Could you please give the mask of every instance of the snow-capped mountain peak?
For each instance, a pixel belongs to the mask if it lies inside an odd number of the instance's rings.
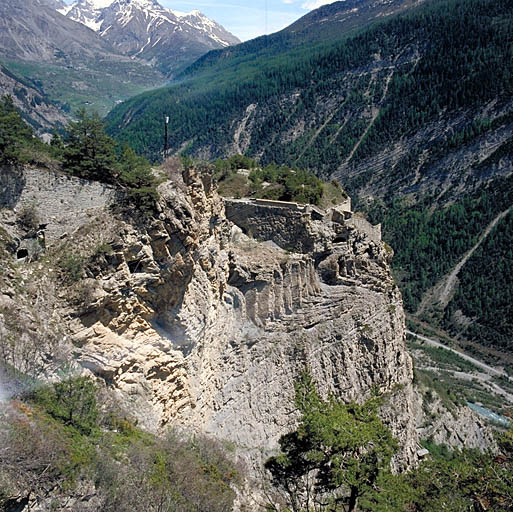
[[[197,10],[185,13],[162,7],[157,0],[76,0],[72,5],[59,9],[62,14],[89,27],[97,32],[123,53],[146,60],[160,67],[167,68],[176,67],[180,62],[194,59],[210,50],[241,42],[221,26]]]
[[[87,26],[93,30],[98,31],[101,25],[98,21],[98,19],[101,15],[101,11],[111,5],[114,0],[76,0],[74,3],[58,10],[60,13],[70,18]]]

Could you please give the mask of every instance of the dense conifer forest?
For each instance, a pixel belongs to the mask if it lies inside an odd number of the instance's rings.
[[[511,269],[513,268],[513,213],[510,209],[509,214],[495,228],[487,238],[479,247],[462,269],[459,278],[460,282],[455,296],[450,303],[445,314],[445,323],[449,330],[457,331],[460,326],[453,326],[451,322],[451,313],[459,309],[471,321],[464,333],[467,338],[508,351],[513,348],[513,318],[511,314],[511,305],[513,301],[513,285]],[[495,261],[493,265],[489,264],[490,260]]]
[[[190,70],[189,79],[180,84],[141,95],[115,108],[108,117],[109,131],[151,158],[159,159],[161,147],[162,121],[167,114],[171,119],[171,147],[179,148],[185,140],[191,141],[186,150],[191,152],[205,144],[221,149],[231,131],[225,129],[237,113],[251,104],[264,102],[276,96],[299,91],[299,104],[291,112],[286,108],[271,113],[266,124],[252,138],[248,153],[260,153],[284,123],[292,124],[301,111],[310,109],[319,95],[335,94],[343,81],[345,73],[369,67],[376,59],[398,58],[402,52],[419,51],[419,58],[401,65],[401,59],[388,87],[384,108],[353,156],[356,160],[443,115],[496,98],[500,101],[512,97],[513,62],[511,58],[513,22],[507,14],[513,7],[511,0],[448,0],[414,10],[339,41],[288,49],[282,37],[261,38],[238,47],[233,58],[228,57],[219,63],[211,53],[203,58],[203,63],[212,60],[218,65],[208,66],[198,62]],[[332,137],[318,137],[314,145],[298,158],[298,154],[303,148],[301,138],[289,144],[277,139],[262,151],[264,160],[298,164],[313,169],[330,169],[347,157],[356,137],[362,135],[363,128],[350,123],[346,130],[341,130],[334,145]],[[488,128],[476,120],[451,139],[450,144],[457,144],[465,137]],[[346,101],[353,109],[369,84],[364,81],[356,81]],[[376,83],[374,94],[383,93],[383,84]],[[330,128],[336,130],[337,120],[333,119]]]

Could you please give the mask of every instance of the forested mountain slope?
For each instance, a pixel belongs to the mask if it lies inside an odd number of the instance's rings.
[[[216,73],[232,68],[240,62],[258,60],[258,66],[265,65],[260,59],[266,59],[293,49],[311,54],[316,45],[321,47],[331,42],[337,42],[364,27],[381,22],[388,17],[424,3],[434,2],[439,0],[344,0],[325,5],[312,11],[281,31],[265,36],[259,37],[236,46],[212,51],[200,58],[182,73],[181,78],[190,77],[213,67]]]
[[[157,157],[161,144],[161,130],[149,130],[142,135],[143,129],[159,126],[163,115],[171,115],[171,145],[178,149],[184,141],[191,140],[190,151],[215,155],[230,152],[238,138],[241,150],[261,157],[264,161],[279,160],[343,177],[360,175],[362,168],[358,164],[389,146],[415,134],[438,144],[438,152],[490,129],[489,122],[507,112],[512,95],[511,26],[511,0],[492,2],[488,0],[451,0],[415,10],[336,43],[331,42],[298,50],[284,48],[279,41],[270,40],[268,53],[275,51],[275,55],[260,60],[256,40],[229,51],[218,65],[195,71],[192,79],[179,85],[140,96],[118,107],[109,116],[112,132],[137,142],[139,150]],[[478,114],[488,100],[494,103],[476,119],[461,115],[464,109],[469,113]],[[435,124],[441,120],[445,121],[447,134],[437,132]],[[394,164],[407,149],[396,148]],[[265,45],[265,38],[258,44]]]
[[[396,251],[395,265],[409,311],[415,312],[424,293],[458,262],[495,216],[513,204],[511,193],[513,118],[513,0],[450,0],[428,3],[341,36],[337,42],[330,31],[326,41],[308,45],[288,44],[286,32],[242,45],[221,56],[210,53],[188,70],[190,78],[172,87],[142,95],[116,108],[108,117],[111,132],[153,158],[160,158],[163,116],[171,116],[170,147],[207,158],[243,152],[264,162],[274,161],[315,171],[325,177],[336,177],[376,221],[383,221],[385,237]],[[475,333],[487,330],[486,311],[469,316],[454,301],[440,310],[423,314],[456,334],[482,341]],[[495,326],[503,340],[513,340],[511,326]],[[504,296],[499,285],[492,301],[477,299],[488,306]],[[490,269],[501,255],[488,258]],[[457,297],[465,292],[463,279]],[[502,311],[511,318],[510,305]],[[494,335],[484,343],[495,344]],[[489,288],[480,291],[488,297]]]

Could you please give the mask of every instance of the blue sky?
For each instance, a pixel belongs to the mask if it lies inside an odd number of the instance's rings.
[[[243,41],[268,33],[273,33],[287,26],[311,10],[335,0],[222,0],[218,1],[212,0],[158,0],[161,5],[175,10],[187,12],[197,9],[220,24]]]

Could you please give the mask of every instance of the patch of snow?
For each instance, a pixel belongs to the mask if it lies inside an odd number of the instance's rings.
[[[75,4],[81,5],[85,4],[87,6],[91,6],[96,10],[102,9],[107,7],[111,5],[114,1],[115,0],[78,0]]]
[[[185,17],[190,15],[192,13],[187,13],[166,8],[166,10],[173,14],[174,15],[179,18]]]
[[[152,0],[131,0],[130,4],[141,8],[144,9],[160,8],[160,5]]]
[[[102,21],[96,21],[93,19],[87,19],[83,21],[80,22],[94,31],[97,32],[100,30],[102,23]]]
[[[148,37],[147,43],[142,46],[142,48],[134,55],[138,55],[143,52],[146,47],[151,41],[151,37]],[[152,46],[154,46],[153,44]]]
[[[72,6],[70,5],[65,7],[64,7],[60,9],[56,9],[58,10],[56,11],[66,16],[68,13],[72,8]]]
[[[108,32],[108,30],[112,28],[112,25],[109,25],[107,28],[100,32],[100,35],[103,36]]]

